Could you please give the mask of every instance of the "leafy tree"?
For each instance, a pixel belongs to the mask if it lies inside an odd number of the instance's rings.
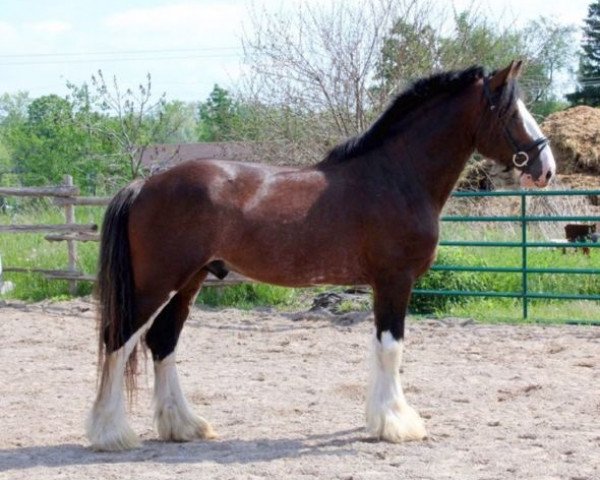
[[[569,101],[573,104],[578,105],[584,104],[597,107],[600,106],[600,0],[597,0],[588,6],[588,13],[583,30],[584,34],[581,46],[582,52],[580,56],[579,69],[579,79],[580,87],[574,92],[566,96]]]
[[[522,57],[525,52],[520,32],[516,30],[504,29],[489,19],[480,15],[475,11],[454,12],[454,31],[451,35],[442,38],[440,50],[440,62],[444,69],[459,69],[475,64],[481,64],[487,66],[504,66],[517,57]]]
[[[268,106],[262,103],[247,99],[240,100],[233,97],[229,91],[215,84],[206,101],[200,103],[198,110],[198,140],[207,142],[216,141],[263,141],[267,140],[265,125],[267,117],[275,112],[281,113],[281,109]]]
[[[32,101],[28,108],[26,121],[12,129],[9,139],[11,146],[15,171],[19,174],[25,184],[36,185],[47,183],[57,183],[61,181],[64,174],[72,171],[74,165],[78,164],[81,158],[79,146],[81,133],[74,124],[72,106],[67,100],[56,95],[46,95]]]
[[[388,35],[384,38],[379,60],[376,66],[375,79],[388,88],[384,88],[384,95],[388,96],[391,92],[386,90],[392,86],[396,87],[397,83],[408,83],[433,71],[437,63],[437,58],[439,37],[435,30],[428,24],[423,25],[408,22],[401,18],[396,21]]]
[[[2,140],[0,138],[0,179],[4,175],[12,171],[12,163],[10,154],[8,149]]]
[[[536,116],[542,118],[556,111],[566,108],[567,104],[560,99],[554,87],[554,82],[557,72],[566,68],[571,64],[574,54],[573,39],[574,27],[561,24],[549,17],[540,17],[531,21],[522,29],[516,31],[522,51],[519,58],[526,60],[526,67],[520,82],[525,94],[525,99],[531,112]]]
[[[25,121],[27,114],[27,108],[31,101],[27,92],[19,92],[12,95],[6,93],[0,96],[0,125],[3,130],[12,123],[16,123]]]
[[[19,92],[16,94],[3,94],[0,98],[0,184],[6,185],[10,185],[14,184],[13,174],[15,169],[11,147],[15,136],[18,136],[18,131],[26,121],[27,117],[27,108],[31,100],[27,92]]]
[[[154,141],[157,143],[169,143],[173,144],[188,143],[196,141],[198,125],[197,117],[196,113],[198,108],[196,103],[188,103],[180,101],[172,101],[165,103],[162,113],[162,121],[155,135]]]
[[[229,92],[215,84],[212,91],[206,101],[200,104],[199,109],[199,113],[198,138],[202,141],[223,141],[233,139],[236,135],[236,127],[238,123],[238,104],[231,97]]]
[[[9,146],[10,138],[14,126],[25,121],[26,115],[26,106],[19,102],[17,95],[4,94],[0,96],[0,185],[7,185],[6,177],[13,172],[13,164]],[[17,94],[22,98],[27,97],[27,94]],[[0,199],[0,204],[3,202]]]
[[[104,166],[103,162],[95,161],[103,154],[111,151],[112,146],[100,144],[90,135],[88,124],[83,121],[84,115],[81,101],[49,95],[31,101],[27,94],[20,93],[15,95],[5,95],[0,98],[0,145],[0,173],[4,184],[38,185],[60,183],[65,174],[71,174],[84,192],[94,193],[97,181]]]
[[[550,18],[542,17],[535,20],[530,21],[521,33],[528,61],[527,68],[521,81],[529,95],[528,101],[534,105],[539,105],[543,110],[542,104],[547,103],[551,104],[556,103],[557,99],[552,87],[556,73],[570,65],[574,55],[573,42],[574,27],[561,24]]]
[[[119,145],[110,136],[102,135],[103,127],[114,121],[103,113],[97,104],[98,98],[86,83],[81,86],[67,83],[70,93],[69,98],[73,106],[74,122],[82,132],[81,142],[79,146],[84,160],[79,167],[79,172],[68,172],[74,175],[77,184],[86,192],[92,194],[103,194],[110,193],[116,186],[120,185],[122,179],[127,177],[126,172],[119,149]]]

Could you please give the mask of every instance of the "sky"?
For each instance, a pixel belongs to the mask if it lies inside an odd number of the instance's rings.
[[[121,87],[133,87],[144,82],[147,73],[151,73],[153,93],[166,93],[168,100],[198,101],[206,98],[215,84],[228,88],[234,87],[241,71],[243,53],[241,41],[244,29],[249,29],[248,16],[253,0],[0,0],[0,94],[27,91],[32,98],[51,93],[66,95],[66,82],[81,85],[101,68],[106,79],[116,76]],[[544,15],[565,24],[581,27],[591,0],[476,0],[482,13],[489,13],[491,17],[521,24]],[[302,0],[263,0],[259,3],[274,9],[295,4]],[[469,7],[475,0],[439,0],[439,4],[453,5],[459,10]],[[324,3],[328,0],[307,0],[313,3]]]

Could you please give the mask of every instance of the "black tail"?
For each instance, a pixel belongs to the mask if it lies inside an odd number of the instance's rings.
[[[99,333],[99,368],[102,368],[105,355],[113,352],[120,348],[131,336],[134,332],[135,311],[133,274],[130,255],[130,247],[128,235],[128,224],[130,208],[140,190],[142,182],[137,180],[119,191],[111,201],[106,211],[102,226],[97,284],[97,296],[99,303],[98,321]],[[135,375],[137,367],[136,351],[134,350],[128,360],[125,373],[127,391],[130,395],[135,388]]]

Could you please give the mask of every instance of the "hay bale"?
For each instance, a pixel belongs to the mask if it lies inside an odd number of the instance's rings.
[[[551,145],[557,164],[557,171],[562,174],[580,173],[595,174],[600,173],[600,109],[587,106],[579,106],[555,113],[548,116],[541,126],[543,131],[551,141]]]
[[[461,190],[488,191],[500,189],[518,189],[518,179],[514,170],[509,170],[493,161],[488,159],[482,160],[469,162],[461,175],[457,185],[457,190]]]

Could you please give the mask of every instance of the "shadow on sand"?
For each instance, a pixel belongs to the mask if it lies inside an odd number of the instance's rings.
[[[331,455],[342,456],[355,454],[352,443],[367,441],[363,428],[358,428],[325,435],[314,435],[296,439],[216,440],[207,442],[167,443],[154,440],[143,442],[140,448],[124,452],[97,452],[78,444],[66,444],[43,446],[24,447],[0,450],[0,472],[12,470],[23,470],[40,466],[50,468],[77,465],[110,464],[145,462],[151,461],[157,463],[193,463],[214,462],[222,464],[266,462],[282,458],[296,458],[304,456],[314,456]]]

